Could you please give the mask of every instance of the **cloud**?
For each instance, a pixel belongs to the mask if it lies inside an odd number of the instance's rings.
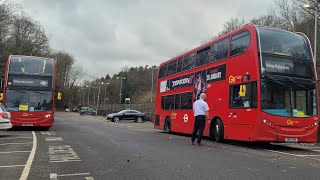
[[[157,65],[166,60],[188,49],[194,48],[202,41],[216,35],[222,28],[224,22],[233,17],[237,17],[249,19],[262,15],[273,4],[273,0],[267,0],[263,2],[254,0],[223,1],[217,0],[204,0],[200,1],[184,0],[178,0],[174,1],[166,0],[160,1],[150,0],[55,0],[15,0],[21,3],[25,11],[32,17],[41,23],[50,36],[51,42],[51,46],[56,50],[64,50],[74,55],[78,62],[87,70],[88,74],[98,77],[116,73],[124,66]]]

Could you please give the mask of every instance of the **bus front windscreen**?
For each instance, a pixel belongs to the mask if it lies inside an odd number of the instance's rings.
[[[267,27],[260,27],[258,28],[259,32],[261,45],[261,50],[262,54],[279,55],[300,59],[307,60],[311,60],[310,55],[308,47],[306,42],[302,36],[294,33],[278,29]]]
[[[264,112],[275,115],[291,117],[309,117],[317,114],[315,82],[311,80],[306,80],[302,81],[298,79],[291,77],[269,75],[262,79],[261,80],[261,107]]]
[[[8,110],[17,111],[32,111],[36,112],[47,111],[52,109],[52,92],[50,91],[40,91],[20,90],[7,90],[6,93],[5,100],[5,104],[8,109]]]
[[[13,56],[10,60],[9,73],[19,74],[38,75],[52,75],[53,73],[53,68],[52,61],[50,60],[33,57],[17,57]]]

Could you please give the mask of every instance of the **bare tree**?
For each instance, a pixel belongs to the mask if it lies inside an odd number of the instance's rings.
[[[13,14],[18,10],[17,6],[14,3],[3,0],[0,0],[0,48],[0,79],[4,74],[5,68],[5,64],[8,57],[10,53],[10,48],[8,45],[9,34],[10,30],[10,26],[12,23]]]
[[[62,91],[64,95],[63,96],[62,105],[64,106],[68,106],[70,102],[74,99],[78,89],[77,89],[76,85],[84,75],[84,71],[82,67],[79,65],[77,65],[75,60],[73,56],[65,52],[57,52],[52,55],[52,56],[57,62],[57,80],[56,85],[57,83],[57,88],[61,90]]]
[[[40,25],[39,23],[33,20],[25,15],[19,15],[15,17],[14,16],[13,23],[11,28],[10,37],[11,35],[10,40],[11,52],[14,54],[27,55],[44,56],[49,55],[50,51],[49,44],[49,39],[46,34],[44,30]]]
[[[224,27],[224,28],[219,34],[218,32],[219,36],[220,36],[227,33],[235,30],[243,26],[245,23],[244,19],[232,18],[223,25]]]

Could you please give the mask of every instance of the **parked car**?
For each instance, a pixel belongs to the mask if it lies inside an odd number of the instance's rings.
[[[80,115],[82,115],[82,116],[86,114],[86,115],[90,115],[95,116],[97,115],[97,111],[89,107],[81,107],[80,111]]]
[[[74,107],[73,109],[72,107],[72,112],[78,112],[78,107]]]
[[[12,128],[12,125],[10,121],[11,117],[11,116],[10,112],[8,112],[4,105],[1,102],[0,104],[0,130],[3,130]]]
[[[117,113],[108,114],[106,117],[107,120],[111,120],[113,122],[119,122],[121,120],[135,120],[137,122],[143,122],[145,119],[145,113],[140,112],[136,110],[123,110]]]

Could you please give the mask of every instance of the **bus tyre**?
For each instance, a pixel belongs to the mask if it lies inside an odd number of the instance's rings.
[[[215,140],[220,143],[223,142],[224,138],[224,129],[222,121],[219,119],[217,119],[215,125],[214,130]]]
[[[165,121],[165,125],[164,129],[167,134],[170,134],[171,132],[171,121],[169,117],[167,117]]]

